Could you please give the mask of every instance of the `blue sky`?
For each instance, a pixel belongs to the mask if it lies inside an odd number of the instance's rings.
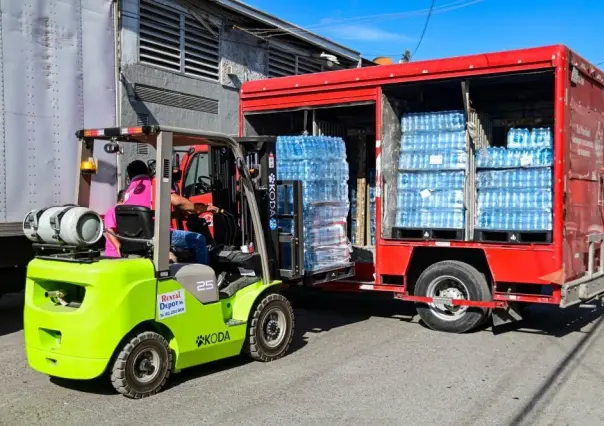
[[[421,45],[414,59],[418,60],[561,43],[567,45],[594,63],[604,62],[604,0],[436,0],[433,14]],[[406,48],[413,51],[417,44],[425,22],[430,0],[383,1],[353,0],[340,1],[328,0],[247,0],[247,3],[334,40],[359,51],[368,59],[381,55],[387,55],[398,59]]]

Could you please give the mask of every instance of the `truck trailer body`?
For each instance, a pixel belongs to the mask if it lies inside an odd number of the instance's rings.
[[[75,202],[75,184],[79,171],[74,129],[92,125],[115,126],[116,106],[115,88],[116,84],[114,14],[115,2],[111,0],[50,0],[42,2],[30,0],[16,1],[0,0],[0,269],[0,293],[22,288],[24,268],[32,257],[31,246],[22,233],[22,220],[29,211],[39,205],[62,205]],[[115,159],[98,149],[98,173],[92,178],[91,193],[92,207],[103,213],[115,200]]]
[[[375,244],[368,237],[354,248],[353,258],[356,262],[355,280],[324,284],[328,290],[364,290],[393,292],[396,298],[432,305],[469,306],[495,310],[496,324],[518,317],[519,303],[545,303],[567,307],[604,293],[602,258],[600,251],[604,234],[604,73],[564,45],[372,67],[248,82],[241,87],[241,136],[251,136],[259,134],[292,135],[307,132],[345,137],[351,166],[361,164],[356,177],[369,175],[367,169],[374,168],[376,177]],[[453,235],[427,231],[416,235],[395,233],[394,216],[397,200],[397,166],[401,133],[401,114],[409,112],[463,110],[474,131],[465,131],[470,153],[464,189],[467,218],[462,232]],[[553,218],[551,230],[540,234],[505,233],[487,236],[476,227],[476,154],[480,149],[505,143],[505,129],[514,126],[549,126],[553,133]],[[489,294],[476,298],[434,297],[416,292],[414,287],[426,269],[439,262],[460,262],[475,268],[489,284]]]

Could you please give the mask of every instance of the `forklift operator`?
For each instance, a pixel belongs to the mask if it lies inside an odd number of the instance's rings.
[[[147,165],[142,160],[135,160],[128,165],[126,171],[130,182],[126,191],[124,199],[124,205],[137,205],[149,208],[152,208],[152,184]],[[206,241],[204,236],[195,232],[171,229],[171,247],[190,249],[195,251],[196,261],[201,264],[208,265],[208,253]],[[220,211],[216,207],[198,203],[194,203],[178,194],[172,188],[171,199],[171,206],[177,207],[181,210],[192,213],[215,212]]]

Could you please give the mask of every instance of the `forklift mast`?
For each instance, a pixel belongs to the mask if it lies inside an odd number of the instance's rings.
[[[276,138],[271,136],[233,138],[240,143],[245,157],[245,165],[250,171],[257,203],[262,221],[271,275],[287,281],[302,279],[304,274],[303,208],[302,203],[302,184],[298,181],[280,182],[277,177]],[[247,241],[255,241],[250,214],[243,199],[243,193],[237,184],[235,167],[231,151],[213,147],[210,158],[213,176],[216,177],[212,196],[216,206],[240,213],[240,240],[243,245]],[[289,204],[285,202],[285,211],[279,212],[278,195],[280,191],[293,192],[294,202],[293,211],[289,211]],[[293,223],[293,232],[284,232],[280,227],[280,219],[290,219]]]

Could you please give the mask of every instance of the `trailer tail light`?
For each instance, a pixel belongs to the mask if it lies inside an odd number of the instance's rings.
[[[142,135],[144,132],[143,127],[128,127],[124,128],[120,128],[120,134],[123,135]]]
[[[84,129],[76,132],[76,136],[79,138],[110,138],[124,136],[137,136],[146,135],[157,132],[159,129],[155,126],[136,126],[132,127],[117,127],[97,129]]]
[[[87,129],[89,130],[84,130],[83,134],[85,138],[97,137],[101,137],[105,136],[105,134],[104,129]]]

